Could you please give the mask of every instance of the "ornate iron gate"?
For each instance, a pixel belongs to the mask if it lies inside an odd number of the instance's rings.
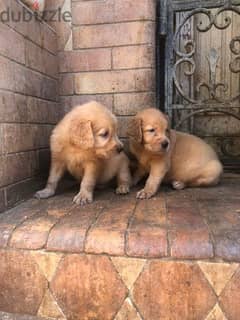
[[[216,149],[227,169],[240,171],[240,0],[159,0],[159,18],[157,44],[158,78],[158,100],[160,108],[169,114],[175,128],[193,133],[204,138]],[[165,63],[165,70],[163,66],[163,59]]]

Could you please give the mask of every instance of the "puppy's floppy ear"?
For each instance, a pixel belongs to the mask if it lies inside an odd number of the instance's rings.
[[[127,133],[129,137],[133,139],[139,143],[142,143],[143,136],[142,133],[142,123],[141,119],[136,118],[132,118],[134,119],[131,119],[128,125]]]
[[[73,144],[80,148],[87,149],[91,149],[94,145],[94,138],[91,123],[91,121],[80,121],[76,119],[75,119],[71,121],[70,130],[70,138]]]

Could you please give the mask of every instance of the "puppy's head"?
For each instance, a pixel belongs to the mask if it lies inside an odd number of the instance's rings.
[[[97,157],[104,158],[109,158],[116,153],[120,153],[123,149],[123,146],[119,139],[117,135],[117,121],[115,117],[108,109],[101,105],[95,102],[92,102],[80,107],[72,118],[70,125],[70,140],[77,148],[92,151],[93,151]]]
[[[139,144],[143,145],[145,149],[153,153],[165,153],[169,150],[171,142],[171,134],[170,125],[168,117],[158,110],[153,108],[149,108],[144,110],[140,112],[130,121],[128,129],[128,134],[131,139]]]

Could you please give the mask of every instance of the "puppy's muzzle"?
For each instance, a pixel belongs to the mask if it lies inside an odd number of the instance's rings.
[[[163,150],[167,150],[169,146],[169,142],[166,140],[164,140],[161,144],[161,146]]]

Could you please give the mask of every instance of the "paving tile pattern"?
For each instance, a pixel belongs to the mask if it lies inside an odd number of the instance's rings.
[[[227,177],[219,187],[207,189],[189,189],[178,192],[167,189],[161,192],[152,201],[135,201],[135,191],[125,198],[116,197],[112,191],[97,191],[95,202],[84,209],[72,204],[73,192],[68,192],[45,201],[31,200],[0,216],[0,319],[24,319],[93,320],[153,320],[157,319],[174,320],[239,320],[240,308],[240,250],[238,250],[240,236],[239,195],[239,179]]]

